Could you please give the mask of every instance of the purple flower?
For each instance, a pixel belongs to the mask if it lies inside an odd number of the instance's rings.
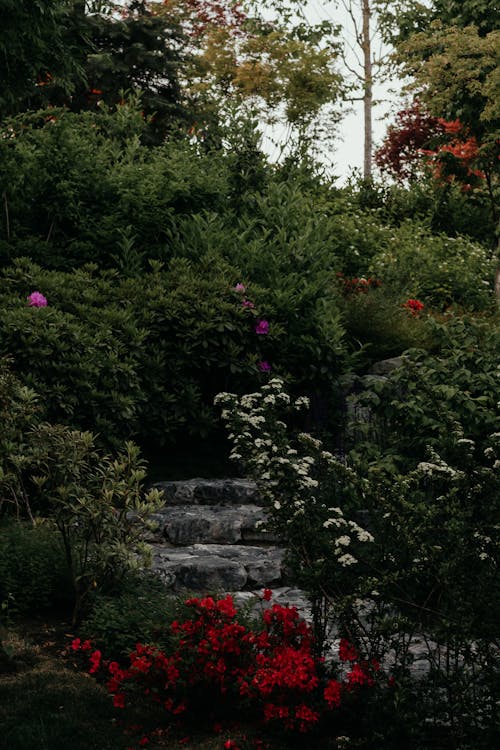
[[[33,291],[27,298],[29,306],[38,307],[44,307],[48,305],[47,300],[45,296],[37,291]]]
[[[234,288],[234,291],[241,293],[245,293],[246,289],[246,287],[241,283],[237,283]]]
[[[255,307],[254,303],[250,300],[246,299],[243,299],[241,305],[245,308],[253,308]]]
[[[271,370],[271,365],[266,361],[259,361],[257,364],[258,369],[262,372],[270,372]]]
[[[269,332],[269,322],[263,319],[258,321],[255,327],[255,333],[259,335],[267,335]]]

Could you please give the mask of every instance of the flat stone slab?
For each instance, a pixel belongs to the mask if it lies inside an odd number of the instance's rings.
[[[285,552],[283,548],[272,547],[268,548],[244,545],[197,544],[185,547],[171,547],[155,544],[153,548],[152,570],[159,575],[167,586],[175,590],[236,592],[249,588],[261,588],[280,583],[285,575],[283,561]]]
[[[275,537],[264,531],[261,527],[265,521],[265,513],[261,506],[248,504],[235,506],[185,505],[164,506],[149,517],[158,526],[148,538],[152,541],[159,541],[164,539],[169,543],[175,545],[188,545],[198,543],[233,544],[241,542],[260,542],[269,543],[277,541]]]
[[[212,479],[197,478],[183,481],[166,481],[154,483],[152,487],[161,491],[164,494],[166,505],[232,505],[251,504],[260,505],[261,502],[256,484],[251,480],[242,478],[228,479]]]

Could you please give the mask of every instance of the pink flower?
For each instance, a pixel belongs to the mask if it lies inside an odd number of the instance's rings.
[[[244,285],[241,283],[237,283],[234,288],[234,291],[241,293],[245,293],[246,289],[245,285]]]
[[[27,298],[29,306],[40,307],[44,307],[48,305],[47,300],[45,296],[37,291],[33,291]]]
[[[255,307],[254,303],[250,300],[246,299],[243,299],[242,303],[242,307],[251,309]]]
[[[258,321],[255,327],[255,333],[259,335],[267,335],[269,332],[269,322],[263,319]]]
[[[270,372],[271,370],[271,365],[266,361],[259,361],[257,364],[258,369],[262,372]]]

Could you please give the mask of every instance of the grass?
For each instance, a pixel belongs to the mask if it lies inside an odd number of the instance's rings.
[[[12,670],[0,674],[0,749],[5,750],[117,750],[125,750],[125,741],[113,720],[113,710],[105,690],[87,675],[72,670],[55,651],[55,641],[49,640],[44,644],[37,644],[10,632],[4,643],[10,654],[13,663]]]

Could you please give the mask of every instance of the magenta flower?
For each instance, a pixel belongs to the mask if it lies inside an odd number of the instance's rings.
[[[271,365],[266,361],[259,361],[257,364],[258,369],[262,372],[270,372],[271,370]]]
[[[244,308],[248,308],[250,309],[255,307],[254,303],[250,300],[246,299],[243,299],[241,303]]]
[[[267,335],[269,332],[269,322],[263,319],[258,321],[255,327],[255,333],[259,335]]]
[[[245,293],[246,289],[246,287],[241,283],[237,283],[234,288],[234,291],[241,293]]]
[[[48,305],[47,300],[45,296],[36,290],[27,297],[27,299],[29,306],[38,307],[44,307]]]

